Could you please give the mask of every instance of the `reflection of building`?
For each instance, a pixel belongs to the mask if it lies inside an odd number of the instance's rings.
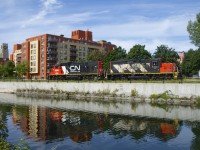
[[[56,35],[46,34],[40,35],[33,37],[27,38],[26,41],[20,44],[15,44],[14,47],[13,52],[10,56],[10,59],[15,62],[15,64],[26,61],[30,66],[30,74],[26,76],[28,77],[37,78],[42,78],[46,79],[53,65],[57,63],[62,63],[74,61],[79,60],[86,60],[88,55],[93,51],[100,51],[104,53],[108,51],[113,50],[116,46],[109,42],[103,41],[93,41],[92,35],[92,31],[88,31],[76,30],[77,31],[72,31],[72,35],[71,38],[67,38],[62,35]]]
[[[69,137],[73,141],[78,143],[90,141],[93,137],[93,133],[96,134],[103,132],[109,132],[109,134],[120,138],[129,135],[135,140],[139,140],[143,138],[148,134],[149,135],[160,139],[164,141],[174,138],[180,133],[180,122],[177,120],[174,121],[158,119],[140,118],[135,117],[121,116],[112,115],[96,114],[81,112],[66,111],[66,112],[59,110],[48,108],[44,108],[36,106],[31,106],[28,108],[23,108],[23,109],[19,107],[13,108],[12,114],[13,122],[17,125],[19,125],[23,132],[32,138],[44,141],[50,142],[56,139],[62,140],[66,137]]]
[[[38,111],[37,106],[31,106],[29,109],[29,131],[28,131],[30,136],[34,138],[37,138],[38,136],[38,130],[39,126],[38,121]]]
[[[39,108],[36,106],[30,106],[29,110],[28,108],[27,108],[22,111],[21,112],[21,107],[20,109],[14,108],[12,110],[12,118],[13,122],[15,125],[19,125],[23,132],[24,132],[28,135],[29,135],[33,138],[39,138],[43,140],[46,140],[46,109],[44,108]]]

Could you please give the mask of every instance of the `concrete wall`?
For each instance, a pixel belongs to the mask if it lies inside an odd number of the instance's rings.
[[[96,92],[106,90],[110,90],[110,92],[114,91],[114,90],[118,89],[117,95],[118,94],[125,94],[128,96],[132,95],[131,94],[131,89],[135,89],[138,91],[139,95],[142,95],[147,97],[151,95],[151,94],[155,94],[162,93],[168,90],[169,90],[174,94],[183,97],[200,96],[200,84],[175,84],[164,83],[166,84],[158,83],[77,83],[49,82],[0,82],[0,92],[14,92],[18,89],[37,89],[35,88],[42,89],[52,89],[57,90],[57,89],[65,91],[77,91],[88,92],[86,91],[92,92]]]

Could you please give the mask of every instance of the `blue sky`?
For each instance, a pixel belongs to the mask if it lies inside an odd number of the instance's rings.
[[[46,33],[59,35],[63,34],[67,37],[71,37],[71,31],[77,29],[93,31],[93,39],[97,41],[100,40],[105,40],[110,41],[118,46],[121,46],[128,51],[133,45],[138,44],[145,45],[147,50],[153,53],[158,45],[164,44],[175,49],[177,51],[186,51],[192,48],[196,48],[190,42],[186,28],[189,20],[195,20],[196,14],[200,12],[200,0],[121,0],[44,0],[1,0],[0,9],[1,10],[0,17],[0,42],[8,43],[10,52],[12,51],[14,43],[22,43],[27,38]]]

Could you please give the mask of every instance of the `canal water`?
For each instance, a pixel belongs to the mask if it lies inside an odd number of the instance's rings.
[[[76,100],[65,100],[45,99],[22,97],[18,97],[12,94],[0,94],[0,137],[5,139],[12,144],[19,144],[19,140],[21,139],[33,149],[40,150],[57,150],[55,149],[62,150],[108,150],[112,149],[119,150],[145,149],[152,150],[158,149],[167,150],[175,150],[179,149],[184,150],[192,149],[196,150],[200,150],[200,109],[192,107],[158,105],[154,105],[143,103],[126,103],[98,101]]]

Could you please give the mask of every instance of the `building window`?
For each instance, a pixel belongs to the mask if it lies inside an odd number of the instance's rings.
[[[31,54],[36,54],[36,50],[31,50]]]
[[[31,60],[36,60],[36,56],[31,56]]]
[[[36,62],[31,62],[31,66],[36,66]]]
[[[31,72],[36,72],[36,68],[31,68]]]

